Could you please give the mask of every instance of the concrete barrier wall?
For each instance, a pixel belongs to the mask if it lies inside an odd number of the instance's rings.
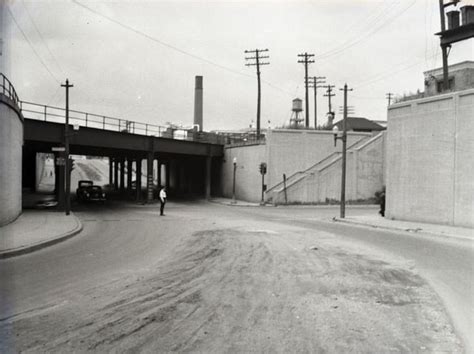
[[[330,154],[341,151],[341,141],[339,140],[336,147],[334,144],[334,135],[331,131],[309,130],[296,130],[287,129],[283,130],[272,130],[267,133],[268,159],[268,185],[271,187],[282,181],[283,174],[290,175],[298,171],[302,171],[307,169]],[[371,133],[359,133],[349,132],[347,142],[349,146],[360,140],[370,137]]]
[[[23,120],[19,112],[10,100],[0,95],[0,226],[4,225],[14,220],[20,215],[22,206],[22,156],[23,134]]]
[[[461,226],[474,227],[474,143],[471,135],[474,128],[474,89],[433,97],[392,105],[388,110],[387,160],[387,192],[386,217],[405,220],[423,221]]]
[[[259,164],[266,161],[266,145],[250,145],[252,146],[226,147],[224,153],[224,160],[222,164],[222,182],[223,196],[227,198],[232,198],[233,178],[233,158],[237,158],[236,181],[236,199],[254,202],[259,202],[261,197],[261,175],[259,171]]]

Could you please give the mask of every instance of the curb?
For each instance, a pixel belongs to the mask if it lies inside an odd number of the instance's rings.
[[[269,205],[252,204],[248,203],[244,204],[239,204],[238,202],[234,203],[228,202],[223,202],[215,200],[209,199],[211,200],[206,200],[210,203],[218,204],[227,206],[236,207],[258,207],[267,206]]]
[[[338,217],[334,217],[333,220],[335,222],[350,224],[368,228],[381,229],[391,231],[396,231],[400,232],[400,231],[413,234],[426,234],[441,237],[453,238],[472,241],[473,239],[469,237],[465,236],[446,233],[441,233],[428,230],[420,228],[413,229],[411,228],[395,227],[371,224],[369,223],[352,220],[342,219]]]
[[[73,215],[76,221],[76,227],[72,230],[60,235],[44,241],[31,245],[29,245],[10,250],[0,252],[0,259],[5,259],[14,257],[30,253],[56,244],[64,241],[80,233],[83,229],[83,225],[77,217]]]

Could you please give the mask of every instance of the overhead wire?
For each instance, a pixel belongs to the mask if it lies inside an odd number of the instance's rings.
[[[383,9],[380,13],[375,16],[369,16],[365,22],[364,20],[364,24],[359,31],[361,34],[365,31],[375,26],[381,17],[382,19],[386,12],[387,13],[397,4],[391,3],[388,7]],[[333,53],[338,52],[344,50],[350,46],[353,41],[361,37],[357,36],[353,38],[349,38],[339,45],[334,48],[316,55],[315,59],[321,59],[326,57],[330,57]],[[351,28],[345,31],[345,32],[349,33],[353,30]]]
[[[178,52],[182,54],[229,72],[242,76],[250,78],[254,78],[254,75],[247,74],[203,57],[177,47],[133,27],[119,21],[111,17],[101,13],[84,4],[77,0],[72,0],[73,3],[100,17],[104,18],[113,23],[121,27],[138,35],[170,49]],[[261,81],[267,85],[288,95],[292,94],[291,93],[266,80],[262,79]]]
[[[59,62],[56,58],[47,44],[47,43],[32,16],[27,6],[26,5],[25,0],[22,0],[22,4],[28,17],[39,37],[45,48],[46,48],[56,65],[63,74],[66,77],[65,72]]]
[[[370,31],[361,37],[344,46],[339,49],[335,49],[319,55],[315,57],[315,60],[320,60],[327,59],[335,55],[337,55],[349,49],[358,44],[367,38],[368,38],[383,28],[391,23],[400,16],[407,11],[415,4],[417,0],[413,0],[409,5],[384,22],[374,29]]]
[[[13,20],[15,24],[26,41],[27,42],[37,58],[52,78],[59,84],[60,84],[60,82],[52,72],[42,58],[33,45],[28,37],[19,24],[10,8],[8,6],[7,8],[9,13]]]

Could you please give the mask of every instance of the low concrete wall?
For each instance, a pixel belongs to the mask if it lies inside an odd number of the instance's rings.
[[[474,89],[391,105],[388,111],[387,160],[387,191],[386,216],[396,219],[430,222],[469,227],[474,227],[474,142],[472,135],[474,128]]]
[[[21,214],[22,200],[22,156],[23,134],[23,118],[14,103],[4,96],[0,95],[0,226],[4,225],[16,219]]]

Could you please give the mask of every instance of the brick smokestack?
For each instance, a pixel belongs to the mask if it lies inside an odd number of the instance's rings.
[[[194,124],[200,125],[199,126],[199,131],[203,131],[203,77],[201,76],[196,76],[195,79],[195,86],[194,109]]]

